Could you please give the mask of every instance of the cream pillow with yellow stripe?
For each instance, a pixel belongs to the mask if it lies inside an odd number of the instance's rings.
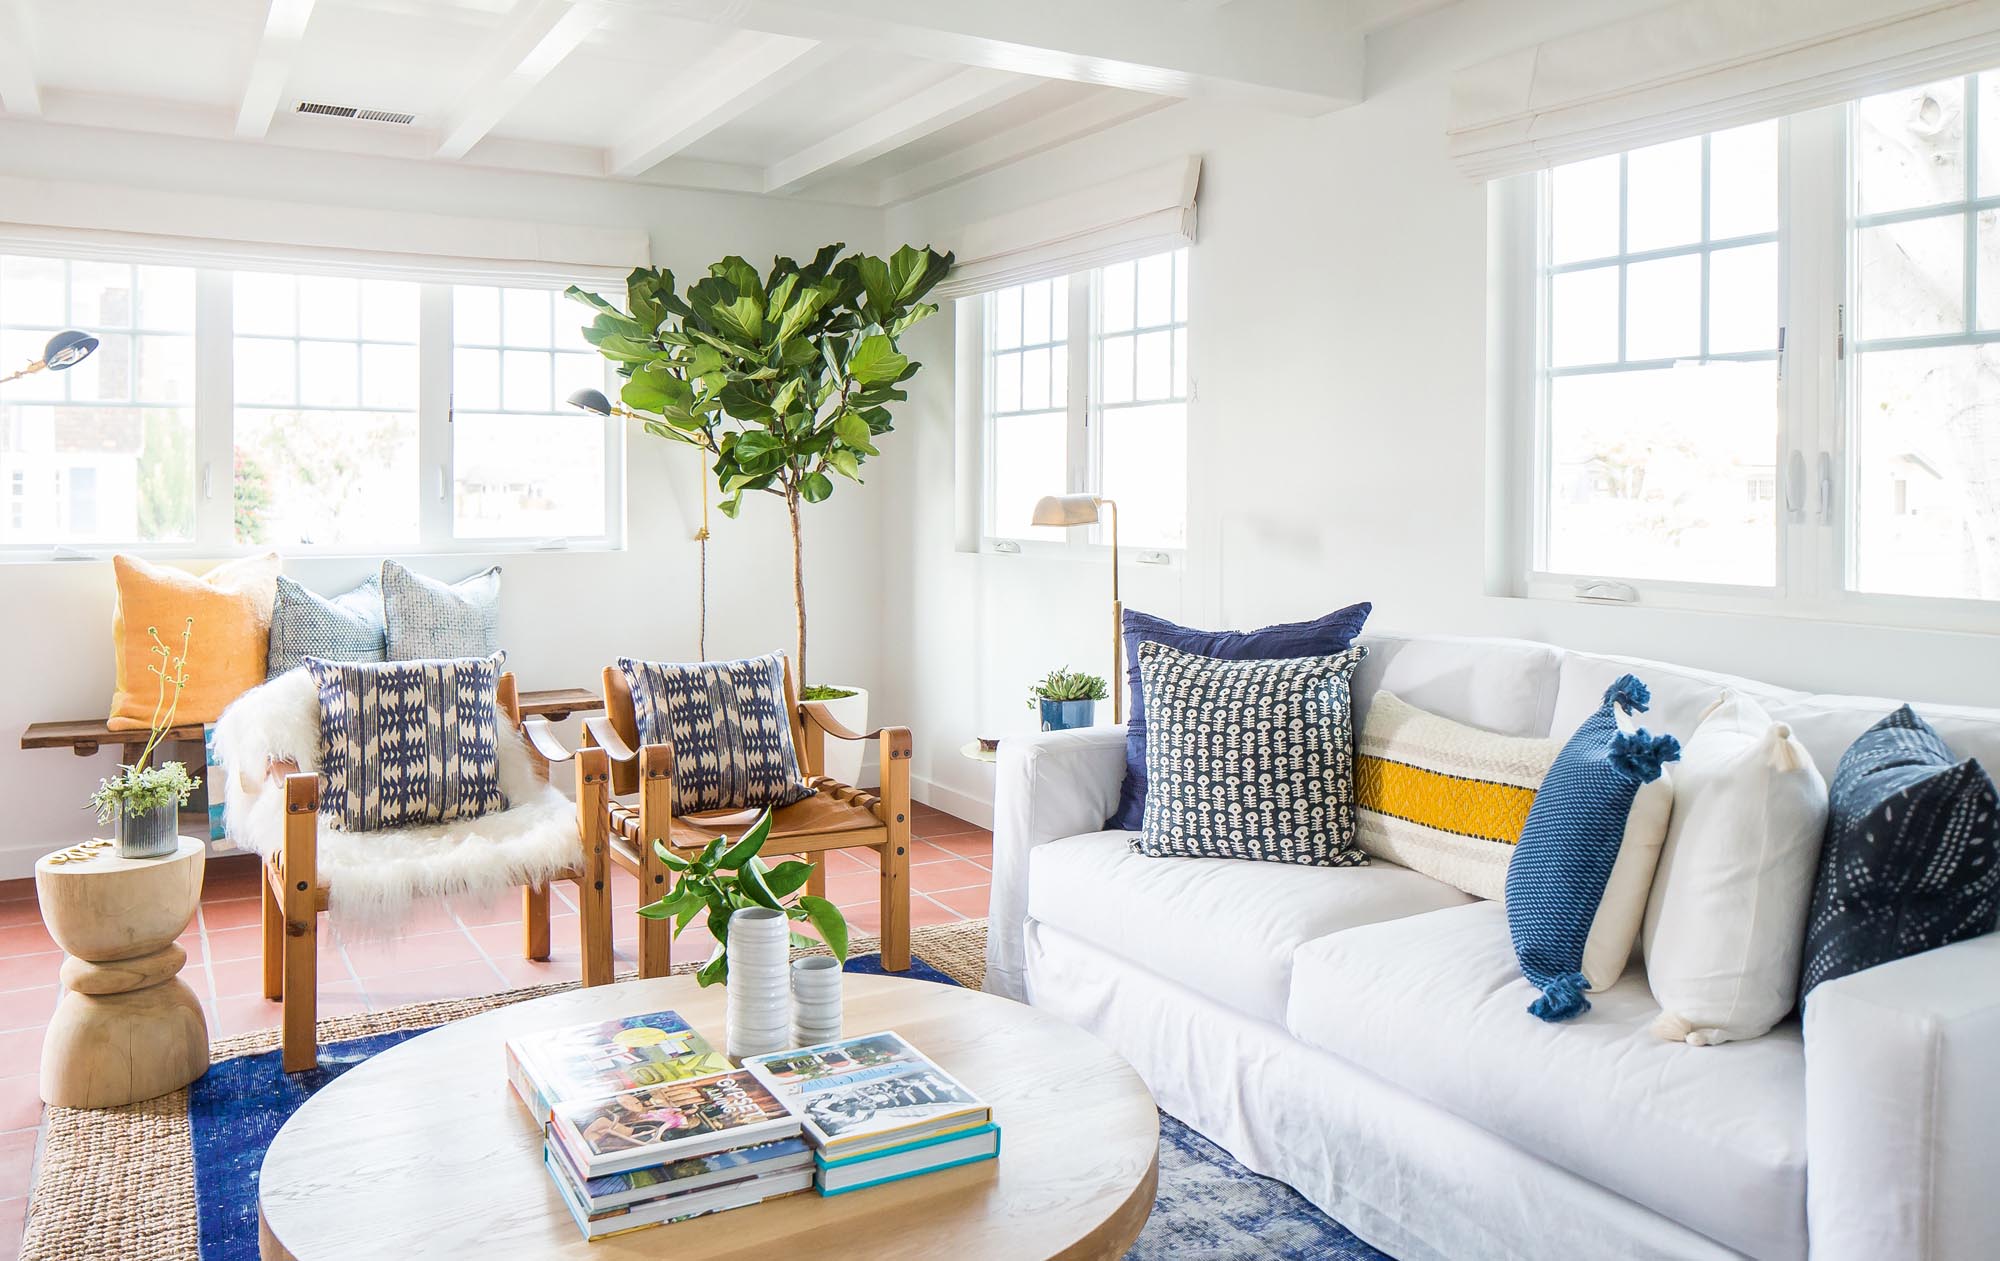
[[[1457,723],[1409,705],[1389,692],[1377,692],[1359,736],[1356,769],[1357,840],[1363,851],[1441,880],[1477,897],[1498,900],[1503,896],[1508,865],[1540,784],[1563,746],[1563,741],[1505,736]]]

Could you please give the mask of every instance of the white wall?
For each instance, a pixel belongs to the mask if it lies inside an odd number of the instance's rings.
[[[1485,593],[1487,480],[1486,191],[1449,166],[1444,141],[1447,78],[1454,69],[1560,29],[1608,19],[1632,4],[1467,2],[1370,39],[1367,103],[1317,120],[1296,120],[1194,104],[1180,104],[890,212],[891,237],[948,241],[951,228],[1188,152],[1203,156],[1199,240],[1191,256],[1190,545],[1183,574],[1126,567],[1128,605],[1209,626],[1248,627],[1322,613],[1357,599],[1373,600],[1375,629],[1507,635],[1686,662],[1806,688],[2000,705],[1994,637],[1892,630],[1767,616],[1731,616],[1488,597]],[[950,331],[938,327],[913,354],[946,370],[925,375],[893,462],[897,499],[885,528],[914,614],[900,634],[913,669],[901,704],[920,737],[914,771],[939,803],[970,811],[990,798],[991,770],[957,756],[965,739],[1030,729],[1020,698],[1032,677],[1062,661],[1099,670],[1109,665],[1104,564],[962,554],[953,550]]]
[[[121,183],[140,188],[183,189],[336,205],[646,228],[655,263],[687,276],[730,252],[762,265],[776,252],[804,256],[831,240],[877,249],[878,213],[801,201],[751,198],[598,181],[0,121],[0,175]],[[502,639],[524,687],[597,686],[600,670],[620,653],[687,658],[695,653],[694,453],[633,431],[628,440],[627,549],[619,553],[405,557],[418,571],[450,580],[496,561],[503,566]],[[92,834],[85,795],[117,762],[115,748],[83,760],[59,750],[20,751],[15,736],[31,720],[94,717],[107,711],[113,679],[110,628],[114,593],[108,562],[0,564],[0,804],[0,879],[29,874],[34,856]],[[877,634],[884,609],[864,592],[881,574],[878,520],[885,498],[845,485],[808,516],[807,559],[813,677],[881,688],[885,663]],[[792,645],[789,545],[784,515],[777,499],[751,495],[738,522],[712,514],[708,648],[712,655],[752,654]],[[343,591],[371,570],[374,558],[291,561],[287,572],[317,591]]]

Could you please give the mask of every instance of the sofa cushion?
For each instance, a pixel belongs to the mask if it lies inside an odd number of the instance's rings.
[[[1295,956],[1286,1024],[1295,1035],[1563,1167],[1752,1256],[1791,1253],[1805,1228],[1804,1054],[1798,1024],[1790,1020],[1757,1040],[1700,1048],[1662,1041],[1649,1030],[1657,1009],[1640,968],[1594,998],[1590,1018],[1556,1026],[1523,1017],[1534,991],[1516,967],[1501,903],[1480,903],[1347,929],[1308,943]]]
[[[1368,704],[1378,691],[1387,691],[1429,713],[1503,735],[1566,738],[1584,715],[1558,731],[1551,732],[1550,717],[1557,693],[1563,650],[1547,644],[1507,639],[1446,636],[1412,637],[1368,634],[1355,641],[1369,648],[1369,655],[1357,669],[1352,681],[1357,729],[1366,720]]]
[[[1570,652],[1563,655],[1550,735],[1563,740],[1597,709],[1605,688],[1623,674],[1634,673],[1646,682],[1651,695],[1644,726],[1651,732],[1670,734],[1685,742],[1726,689],[1753,699],[1778,718],[1779,707],[1806,694],[1726,674],[1642,659]]]
[[[1302,942],[1348,927],[1470,902],[1468,895],[1432,878],[1379,860],[1364,867],[1324,868],[1227,859],[1146,857],[1131,852],[1125,831],[1110,831],[1069,838],[1036,847],[1029,858],[1029,917],[1052,925],[1248,1015],[1277,1023],[1285,1014],[1292,955]]]
[[[1790,724],[1796,737],[1804,744],[1823,776],[1831,782],[1847,749],[1866,731],[1903,705],[1901,701],[1878,697],[1821,694],[1799,696],[1776,706],[1765,704],[1773,719]],[[2000,709],[1918,703],[1911,707],[1960,759],[1977,759],[1990,775],[2000,777]]]

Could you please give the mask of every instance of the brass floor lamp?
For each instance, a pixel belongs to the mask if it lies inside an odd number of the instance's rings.
[[[1119,565],[1117,511],[1114,500],[1087,493],[1044,496],[1036,504],[1030,521],[1034,526],[1065,527],[1097,523],[1102,513],[1109,513],[1111,553],[1113,639],[1113,668],[1110,681],[1114,706],[1114,723],[1124,722],[1123,703],[1126,668],[1122,644],[1122,606],[1119,589]]]

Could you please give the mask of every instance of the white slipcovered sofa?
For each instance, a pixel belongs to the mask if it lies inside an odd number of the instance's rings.
[[[999,758],[987,989],[1048,1009],[1101,1035],[1136,1066],[1161,1104],[1259,1172],[1284,1180],[1361,1236],[1398,1258],[1661,1258],[1966,1259],[2000,1257],[2000,933],[1825,983],[1798,1016],[1757,1040],[1703,1048],[1665,1042],[1647,1029],[1656,1012],[1640,960],[1577,1021],[1550,1026],[1526,1014],[1534,993],[1515,965],[1502,907],[1378,859],[1365,868],[1326,869],[1224,860],[1143,858],[1127,849],[1128,833],[1102,831],[1123,779],[1124,728],[1104,727],[1005,742]],[[1359,722],[1378,688],[1459,721],[1506,734],[1567,736],[1628,669],[1652,688],[1647,727],[1686,736],[1722,687],[1738,688],[1790,723],[1829,779],[1847,745],[1899,701],[1803,693],[1665,664],[1584,654],[1524,641],[1375,636],[1354,683]],[[2000,773],[2000,711],[1918,705],[1955,752]]]

